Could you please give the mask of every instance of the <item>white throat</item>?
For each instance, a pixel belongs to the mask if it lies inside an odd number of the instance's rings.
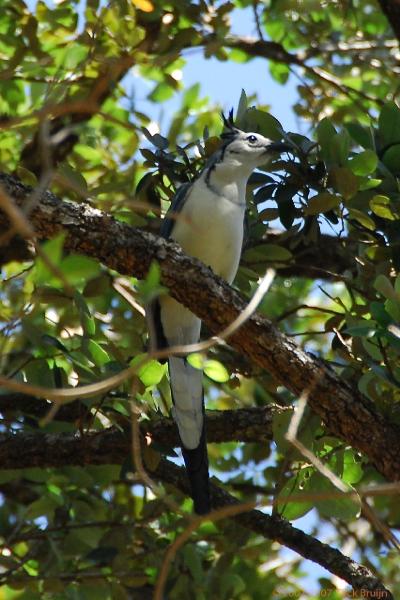
[[[217,196],[222,197],[237,205],[245,207],[246,201],[246,188],[248,179],[253,169],[246,168],[241,165],[236,169],[232,169],[232,165],[226,166],[220,163],[221,164],[216,164],[209,174],[205,173],[204,176],[208,186]]]

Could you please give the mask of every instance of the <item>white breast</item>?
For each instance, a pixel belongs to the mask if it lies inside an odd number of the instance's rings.
[[[231,191],[230,197],[221,196],[216,194],[207,187],[203,179],[199,179],[194,185],[173,229],[172,236],[182,247],[186,253],[199,259],[212,269],[216,273],[231,283],[236,275],[241,253],[243,238],[244,204],[244,198],[239,198],[237,189]]]

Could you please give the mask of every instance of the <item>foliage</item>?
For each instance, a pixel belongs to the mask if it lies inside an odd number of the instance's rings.
[[[284,85],[294,71],[300,79],[293,110],[310,124],[308,135],[289,132],[252,96],[242,93],[236,113],[238,125],[287,142],[292,150],[267,173],[261,169],[251,177],[248,193],[249,235],[235,286],[250,298],[265,270],[272,265],[279,274],[259,309],[307,349],[331,362],[344,380],[355,385],[387,419],[400,424],[400,110],[396,103],[398,91],[398,45],[378,4],[365,0],[322,2],[283,1],[198,3],[118,0],[107,3],[64,0],[53,5],[40,0],[31,10],[22,0],[4,1],[0,17],[0,53],[3,65],[0,84],[0,171],[15,172],[25,183],[42,184],[51,173],[51,190],[68,201],[87,202],[134,226],[155,231],[178,186],[193,179],[219,144],[220,108],[201,96],[199,86],[186,87],[177,76],[194,46],[222,61],[246,62],[259,56],[267,60],[272,77]],[[55,389],[98,382],[130,365],[141,365],[134,381],[81,401],[86,410],[78,419],[41,419],[44,414],[19,407],[2,411],[2,433],[86,433],[130,428],[132,398],[145,418],[169,414],[170,396],[166,366],[154,360],[143,365],[147,344],[147,328],[141,307],[157,293],[163,293],[156,264],[145,281],[122,277],[87,257],[64,253],[62,234],[41,246],[43,256],[21,262],[16,260],[3,265],[0,314],[1,372],[19,381]],[[189,502],[173,489],[157,495],[133,480],[128,456],[126,465],[0,470],[1,599],[129,599],[151,593],[168,547],[187,522],[167,507],[165,493],[185,511],[191,510]],[[274,422],[274,443],[210,445],[211,469],[240,500],[274,497],[274,510],[291,520],[310,515],[298,523],[316,535],[325,526],[339,548],[351,536],[358,561],[374,567],[394,593],[400,592],[399,561],[367,522],[359,519],[360,502],[336,497],[332,484],[284,439],[290,418],[286,413]],[[202,524],[176,556],[167,580],[167,598],[261,599],[299,597],[309,589],[303,574],[310,570],[315,593],[336,586],[336,580],[321,578],[299,557],[288,559],[279,546],[226,520]],[[240,359],[216,348],[206,356],[195,354],[190,360],[205,371],[207,407],[217,409],[297,403],[295,398],[267,373],[241,374]],[[306,412],[299,435],[302,443],[351,489],[383,480],[364,456],[326,430],[316,415]],[[161,135],[150,117],[136,110],[135,97],[129,93],[132,71],[152,85],[148,98],[157,106],[175,94],[182,103]],[[317,268],[314,277],[302,269],[302,252],[313,249],[327,232],[334,237],[347,269]],[[31,152],[39,131],[49,143],[58,144],[57,134],[64,131],[69,147],[57,163],[38,170],[38,146]],[[231,16],[252,6],[263,38],[252,43],[231,32]],[[390,496],[369,500],[379,518],[395,529],[399,523],[399,505]],[[271,224],[282,232],[273,243],[267,236]],[[333,492],[326,501],[313,500],[312,493]],[[292,265],[298,266],[298,277],[286,275]],[[172,448],[155,448],[173,455]]]

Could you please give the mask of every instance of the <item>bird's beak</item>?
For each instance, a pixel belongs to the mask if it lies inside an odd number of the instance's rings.
[[[274,142],[266,146],[266,150],[269,154],[269,152],[273,152],[282,153],[291,150],[291,146],[285,143],[279,142]]]

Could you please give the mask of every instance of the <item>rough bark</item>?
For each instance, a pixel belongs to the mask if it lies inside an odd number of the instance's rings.
[[[217,334],[237,317],[247,307],[247,301],[200,261],[185,256],[178,245],[137,229],[132,228],[97,209],[60,200],[48,191],[42,196],[31,214],[31,221],[39,239],[47,239],[62,231],[66,234],[65,245],[68,250],[91,256],[120,273],[145,277],[152,261],[160,263],[162,283],[169,288],[172,296],[199,316],[211,332]],[[256,313],[229,338],[230,345],[257,365],[269,371],[275,379],[296,395],[306,394],[311,407],[323,420],[331,432],[368,456],[374,466],[389,480],[400,480],[400,429],[377,412],[371,402],[349,383],[342,380],[328,364],[301,349],[289,338],[280,332],[268,319]],[[31,190],[12,177],[1,175],[0,181],[9,194],[21,205]]]
[[[20,469],[34,467],[59,467],[67,465],[104,464],[121,464],[131,452],[130,434],[115,427],[105,430],[85,434],[69,433],[51,434],[40,432],[27,432],[16,434],[0,434],[0,462],[2,469]],[[231,441],[264,443],[272,440],[272,421],[274,416],[290,409],[272,405],[267,407],[220,411],[206,411],[208,441],[217,443]],[[179,446],[177,428],[171,418],[155,417],[141,423],[142,436],[150,436],[152,440],[167,447],[172,448]],[[0,411],[4,410],[0,404]]]
[[[287,233],[275,230],[269,230],[257,245],[266,244],[275,244],[286,248],[295,254],[293,260],[287,267],[279,267],[279,276],[292,277],[317,278],[327,280],[342,280],[347,271],[353,271],[356,267],[354,259],[356,244],[347,239],[340,239],[327,234],[321,234],[317,244],[307,245],[303,242],[296,240],[292,237],[288,237]],[[8,245],[0,247],[0,266],[12,261],[25,261],[34,259],[34,254],[26,241],[18,236],[15,236]],[[252,265],[243,260],[243,264],[251,267]],[[154,234],[159,230],[159,225],[153,231]],[[239,372],[246,372],[241,368]],[[3,233],[0,227],[0,235]]]

